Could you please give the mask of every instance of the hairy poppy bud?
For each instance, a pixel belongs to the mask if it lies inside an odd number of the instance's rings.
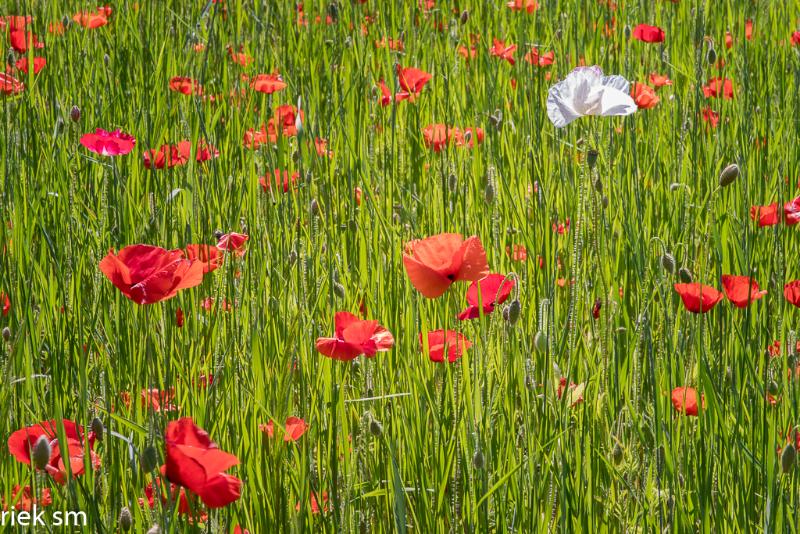
[[[461,12],[460,17],[460,22],[462,25],[466,24],[469,18],[469,13],[466,9]]]
[[[710,46],[707,52],[706,58],[708,63],[712,64],[716,63],[717,59],[717,55],[715,49],[711,46]]]
[[[79,122],[81,118],[81,112],[80,108],[76,105],[73,105],[70,112],[70,119],[74,122]]]
[[[371,416],[369,424],[369,431],[373,436],[377,437],[381,437],[383,433],[383,426],[378,420]]]
[[[738,178],[739,174],[739,169],[738,165],[734,164],[730,164],[722,170],[719,176],[719,187],[725,187],[731,184]]]
[[[496,192],[494,184],[490,180],[486,185],[484,192],[484,198],[487,205],[493,204],[495,200]]]
[[[674,257],[669,253],[665,253],[660,257],[660,262],[663,269],[671,274],[674,274],[676,265],[676,261]]]
[[[625,25],[624,30],[624,36],[626,40],[629,40],[631,38],[632,30],[630,26],[631,25]]]
[[[149,472],[156,468],[158,464],[158,454],[155,448],[151,445],[148,445],[142,452],[140,461],[141,467],[144,472]]]
[[[294,265],[295,262],[296,264],[297,258],[298,256],[296,251],[294,250],[293,250],[289,252],[288,261],[290,266]]]
[[[90,426],[91,430],[94,434],[95,438],[99,441],[102,441],[105,430],[103,423],[98,417],[92,419]]]
[[[334,21],[338,21],[339,13],[339,7],[337,2],[331,2],[328,6],[327,10],[328,14],[331,18]]]
[[[598,152],[594,149],[590,149],[587,154],[587,162],[590,168],[592,169],[595,167],[598,156]]]
[[[310,203],[310,210],[312,215],[318,215],[320,210],[318,201],[316,199],[312,199]]]
[[[43,470],[46,468],[50,460],[52,450],[49,439],[45,436],[41,436],[35,443],[32,453],[32,458],[34,466],[38,469]]]
[[[345,290],[344,286],[340,283],[337,282],[333,284],[333,291],[335,295],[339,298],[344,299],[345,297]]]
[[[546,352],[548,343],[547,337],[545,333],[539,330],[534,337],[534,346],[537,351],[541,353]]]
[[[521,305],[518,299],[514,299],[503,311],[503,316],[506,321],[512,326],[516,324],[519,319],[521,312]]]
[[[787,474],[791,472],[794,467],[796,460],[797,453],[795,448],[793,444],[789,443],[784,448],[781,454],[780,461],[781,459],[781,468],[782,472]]]
[[[612,451],[612,459],[614,464],[619,465],[623,461],[624,457],[624,451],[620,444],[616,443]]]
[[[120,513],[119,520],[119,524],[122,531],[126,532],[130,530],[132,526],[133,521],[131,513],[128,507],[123,507]]]
[[[480,449],[476,449],[472,459],[473,465],[476,469],[483,469],[485,465],[485,459],[483,454]]]
[[[11,329],[10,331],[9,327],[4,327],[2,330],[2,336],[5,341],[7,341],[10,339],[11,335]]]
[[[683,283],[691,283],[692,281],[692,275],[691,271],[687,268],[685,267],[681,267],[678,272],[679,278]]]
[[[453,192],[457,189],[458,181],[457,176],[453,173],[451,173],[448,177],[448,187],[451,192]]]

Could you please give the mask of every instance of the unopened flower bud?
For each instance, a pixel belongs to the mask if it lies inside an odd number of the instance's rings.
[[[81,112],[80,108],[76,105],[73,105],[70,112],[70,119],[74,122],[79,122],[81,118]]]
[[[480,449],[476,449],[472,459],[473,465],[477,470],[483,469],[485,465],[485,459],[483,454]]]
[[[460,22],[462,25],[466,24],[469,18],[469,13],[466,9],[461,12],[460,17]]]
[[[716,63],[717,59],[717,55],[715,49],[711,46],[710,46],[707,52],[707,54],[706,59],[709,64],[713,64]]]
[[[626,40],[629,40],[631,36],[632,32],[630,25],[625,25],[624,30],[624,36]]]
[[[11,337],[11,331],[9,327],[4,327],[2,330],[2,336],[5,341],[8,341]]]
[[[719,176],[719,187],[725,187],[731,184],[738,178],[739,174],[739,169],[738,165],[734,164],[730,164],[722,170]]]
[[[457,189],[458,181],[457,176],[453,173],[451,173],[448,177],[448,187],[451,192],[453,192]]]
[[[129,531],[131,529],[133,521],[131,513],[128,507],[123,507],[120,513],[119,520],[119,525],[122,531],[125,532]]]
[[[38,469],[43,470],[46,468],[50,460],[52,450],[48,437],[43,435],[35,443],[32,453],[32,458],[34,466]]]
[[[381,437],[383,433],[383,427],[381,423],[376,419],[372,417],[369,423],[369,431],[373,436],[377,437]]]
[[[142,451],[140,463],[141,463],[141,467],[144,472],[149,472],[153,470],[157,467],[158,463],[158,454],[155,448],[151,444]]]
[[[320,210],[318,201],[316,199],[312,199],[310,203],[310,211],[312,215],[318,215]]]
[[[660,261],[661,265],[664,270],[671,274],[675,273],[676,261],[674,256],[669,253],[665,253],[661,256]]]
[[[587,154],[587,162],[590,168],[592,169],[595,167],[598,156],[598,152],[594,149],[590,149]]]
[[[519,319],[521,312],[521,305],[519,300],[515,299],[504,309],[503,314],[504,319],[512,326],[516,324]]]
[[[495,200],[496,192],[494,184],[490,181],[491,182],[487,182],[484,192],[484,198],[487,205],[493,204]]]
[[[103,423],[99,417],[95,417],[91,422],[90,426],[91,430],[94,434],[95,438],[99,441],[102,441],[105,430]]]
[[[337,282],[333,284],[333,291],[335,295],[339,298],[344,299],[345,297],[345,290],[344,286],[340,283]]]
[[[793,444],[789,443],[784,448],[781,454],[780,461],[781,459],[781,471],[786,474],[790,473],[793,469],[796,461],[797,453],[795,448]]]
[[[623,461],[624,457],[624,451],[620,444],[616,443],[612,451],[612,459],[615,465],[619,465]]]
[[[599,177],[593,182],[593,186],[596,192],[603,194],[603,185],[601,180]]]
[[[691,283],[692,281],[692,275],[691,271],[687,268],[685,267],[681,267],[678,272],[679,278],[683,283]]]

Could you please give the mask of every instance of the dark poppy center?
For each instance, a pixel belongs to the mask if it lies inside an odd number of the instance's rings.
[[[451,273],[447,275],[447,279],[452,282],[453,281],[455,280],[455,275]]]

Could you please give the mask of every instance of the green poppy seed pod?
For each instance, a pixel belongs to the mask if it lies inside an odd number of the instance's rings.
[[[664,253],[660,258],[660,262],[663,269],[669,273],[674,275],[676,265],[676,261],[674,256],[669,253]]]
[[[587,154],[587,162],[591,170],[595,167],[598,156],[598,152],[594,149],[590,149]]]
[[[369,432],[375,437],[381,437],[383,433],[383,427],[381,423],[376,419],[372,417],[369,423]]]
[[[451,192],[455,191],[458,185],[458,181],[457,176],[453,173],[451,173],[448,177],[448,187]]]
[[[476,449],[472,459],[473,465],[476,469],[480,470],[484,468],[485,464],[485,459],[483,454],[480,449]]]
[[[707,52],[706,59],[709,64],[713,64],[716,63],[717,59],[717,55],[715,50],[713,46],[710,46]]]
[[[120,513],[119,520],[119,524],[120,528],[123,532],[127,532],[131,529],[133,521],[131,513],[128,507],[123,507]]]
[[[548,341],[545,333],[539,330],[534,337],[534,346],[537,351],[544,354],[547,350]]]
[[[521,312],[521,305],[518,299],[514,299],[504,310],[504,319],[512,326],[516,324],[519,319]]]
[[[603,184],[600,178],[598,177],[593,183],[594,190],[601,194],[603,193]]]
[[[70,112],[70,118],[72,121],[76,123],[80,121],[81,117],[81,112],[80,108],[76,105],[73,105]]]
[[[148,445],[142,452],[140,461],[141,467],[144,472],[151,472],[157,467],[158,463],[158,454],[156,449],[152,445]]]
[[[780,461],[781,459],[781,471],[786,474],[790,473],[794,467],[796,461],[797,453],[795,448],[793,444],[789,443],[784,448],[781,454]]]
[[[11,337],[11,331],[9,327],[4,327],[2,330],[2,336],[5,341],[8,341]]]
[[[96,417],[92,419],[90,426],[91,430],[94,434],[95,438],[99,441],[102,441],[105,430],[104,425],[100,418]]]
[[[739,168],[737,164],[730,164],[722,170],[719,176],[719,187],[725,187],[731,184],[738,178],[739,174]]]
[[[620,465],[624,458],[624,451],[620,444],[616,443],[612,451],[612,460],[615,465]]]
[[[624,36],[626,40],[629,40],[631,38],[632,30],[630,26],[631,25],[625,25],[624,30]]]
[[[496,192],[494,185],[491,181],[487,183],[484,192],[484,198],[487,205],[491,205],[495,202]]]
[[[460,17],[460,23],[463,25],[467,23],[469,18],[469,13],[466,9],[461,12]]]
[[[159,525],[158,524],[154,524],[147,532],[146,534],[161,534],[161,529]]]
[[[345,299],[345,290],[344,286],[340,283],[339,284],[338,282],[333,284],[333,291],[336,296],[341,299]]]
[[[687,268],[685,267],[681,267],[678,272],[679,278],[681,282],[686,283],[691,283],[693,278],[692,275],[691,271]]]
[[[49,439],[45,436],[41,436],[36,442],[33,449],[32,454],[33,465],[40,470],[44,470],[49,463],[52,451]]]

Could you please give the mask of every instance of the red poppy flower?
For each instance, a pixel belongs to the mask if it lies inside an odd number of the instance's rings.
[[[315,150],[318,156],[323,157],[334,158],[334,152],[327,147],[328,143],[326,139],[319,138],[315,138],[314,142]]]
[[[98,266],[102,272],[127,298],[139,304],[150,304],[173,298],[180,290],[197,286],[202,282],[205,263],[186,259],[182,250],[167,250],[153,245],[129,245],[122,249],[115,255],[111,250]]]
[[[649,109],[654,107],[659,103],[660,99],[652,88],[647,85],[640,83],[633,83],[631,89],[631,95],[638,108],[643,109]]]
[[[422,131],[425,145],[431,148],[436,152],[440,152],[449,142],[448,129],[446,125],[442,124],[433,124],[425,127]]]
[[[383,107],[389,106],[392,102],[392,95],[390,90],[383,79],[378,81],[378,87],[381,93],[381,97],[380,102]]]
[[[656,73],[651,73],[649,76],[649,80],[651,84],[655,87],[661,87],[667,85],[671,85],[674,83],[667,76]]]
[[[12,31],[17,30],[24,29],[26,25],[31,23],[33,20],[33,16],[10,15],[5,16],[0,16],[0,29],[7,28],[8,31]]]
[[[686,309],[693,313],[705,313],[710,310],[723,298],[723,294],[709,286],[705,286],[694,282],[692,283],[680,283],[674,284],[674,288],[681,298]]]
[[[68,461],[73,478],[84,473],[84,435],[82,427],[69,420],[63,419],[63,424],[66,443],[59,443],[58,436],[58,424],[54,419],[23,428],[12,433],[8,440],[9,451],[19,462],[30,465],[32,460],[32,449],[38,440],[43,436],[50,440],[51,454],[45,470],[58,484],[66,484],[66,463]],[[90,432],[88,436],[91,464],[95,470],[100,467],[100,460],[92,450],[95,439],[94,434]],[[65,459],[62,452],[65,448],[67,452]]]
[[[398,39],[384,38],[379,41],[375,40],[375,47],[379,49],[383,48],[387,48],[394,51],[404,51],[404,44],[402,40]]]
[[[0,509],[6,512],[10,508],[14,510],[30,512],[35,504],[39,508],[49,507],[52,503],[52,496],[51,489],[46,487],[41,489],[40,498],[36,498],[31,487],[27,485],[23,487],[16,485],[12,489],[9,503],[5,503],[4,499],[0,495]]]
[[[786,284],[784,287],[784,295],[787,301],[789,301],[793,305],[800,308],[800,280],[796,280]]]
[[[489,51],[491,55],[499,58],[508,62],[509,64],[514,65],[515,61],[514,54],[517,48],[516,44],[507,45],[504,41],[494,38],[493,40],[493,44]]]
[[[253,57],[243,52],[242,53],[243,47],[240,47],[238,52],[234,50],[232,46],[228,45],[227,49],[229,56],[234,63],[244,67],[248,66],[254,59]]]
[[[285,442],[292,442],[296,441],[305,433],[308,428],[308,426],[302,418],[291,416],[285,421],[285,429],[286,431],[283,438]]]
[[[143,162],[146,169],[161,169],[165,167],[170,168],[186,164],[191,159],[191,141],[185,140],[179,142],[175,145],[164,144],[157,150],[153,149],[145,151],[143,155]],[[201,140],[198,143],[195,158],[197,162],[203,162],[219,156],[219,150]]]
[[[346,361],[352,360],[362,354],[368,357],[374,357],[377,352],[388,351],[394,345],[394,339],[391,333],[376,321],[372,320],[362,320],[349,312],[341,311],[336,313],[334,318],[335,332],[335,337],[331,338],[320,337],[316,341],[316,350],[326,356],[337,360]]]
[[[182,328],[184,324],[184,313],[183,311],[179,306],[176,310],[176,325],[178,328]]]
[[[520,244],[514,244],[511,246],[506,246],[506,253],[512,261],[518,262],[522,262],[527,260],[528,254],[527,250],[525,246]]]
[[[408,99],[412,101],[419,95],[423,88],[432,77],[431,74],[413,67],[403,68],[398,63],[397,68],[398,82],[403,91],[396,94],[395,99],[398,101]]]
[[[269,142],[274,142],[278,139],[274,132],[268,132],[266,126],[262,125],[260,129],[249,129],[244,133],[243,144],[246,148],[255,149]],[[270,119],[270,124],[274,129],[274,125]]]
[[[753,26],[753,22],[751,19],[747,19],[745,23],[745,37],[748,41],[752,40]]]
[[[431,361],[436,362],[444,362],[446,353],[448,363],[452,363],[460,359],[463,354],[472,344],[468,339],[459,332],[448,330],[436,330],[434,331],[429,331],[427,336],[428,344],[428,355]],[[420,347],[424,353],[423,336],[421,332],[419,337]]]
[[[276,124],[285,136],[296,136],[298,133],[296,123],[298,111],[293,105],[282,105],[275,109],[274,119]],[[304,114],[302,110],[299,111],[300,121],[304,121]]]
[[[488,264],[485,252],[479,238],[474,236],[464,240],[460,234],[445,233],[407,243],[403,259],[406,272],[413,286],[429,299],[441,296],[454,281],[476,281],[488,275]]]
[[[539,8],[539,4],[534,0],[511,0],[506,3],[507,7],[513,11],[524,11],[531,14]]]
[[[477,55],[477,48],[473,46],[469,48],[463,45],[458,47],[457,51],[459,55],[468,61],[475,58]]]
[[[582,394],[585,388],[584,383],[578,384],[571,382],[567,386],[567,380],[565,377],[561,377],[559,381],[559,386],[557,390],[557,397],[561,399],[565,389],[570,395],[569,399],[571,408],[579,404],[583,403],[584,399]]]
[[[184,488],[180,488],[176,485],[172,483],[168,484],[164,483],[162,490],[162,485],[157,482],[151,482],[144,488],[145,499],[140,498],[139,503],[140,507],[144,505],[146,499],[148,507],[152,509],[155,505],[155,497],[156,491],[160,496],[160,501],[164,504],[170,501],[177,502],[177,511],[179,515],[188,517],[190,523],[205,523],[208,518],[208,514],[202,510],[193,510]],[[169,499],[166,494],[168,486]]]
[[[721,97],[725,99],[734,99],[734,89],[732,80],[725,78],[715,78],[708,79],[708,83],[702,87],[703,94],[707,98],[717,98]]]
[[[290,173],[287,169],[283,171],[283,179],[281,179],[281,173],[280,169],[274,169],[274,176],[266,176],[259,178],[259,182],[264,192],[271,191],[274,187],[286,193],[295,188],[296,183],[299,178],[299,172]]]
[[[9,96],[19,94],[23,92],[25,87],[24,84],[12,76],[6,73],[0,72],[0,95]]]
[[[173,402],[175,394],[174,387],[163,391],[155,388],[149,389],[141,389],[140,396],[141,406],[146,409],[149,409],[156,413],[166,413],[180,410]]]
[[[216,247],[221,250],[232,252],[239,256],[243,256],[246,251],[245,246],[245,242],[249,239],[249,235],[232,232],[231,233],[222,235],[219,239]]]
[[[188,77],[172,77],[169,82],[169,86],[170,90],[186,95],[203,95],[203,89],[199,82]]]
[[[250,531],[241,527],[241,525],[237,524],[233,530],[233,534],[250,534]]]
[[[507,300],[515,285],[514,279],[508,279],[505,275],[493,273],[480,280],[471,283],[467,291],[466,298],[469,306],[458,315],[459,320],[473,319],[479,317],[482,309],[484,315],[488,315],[494,311],[497,305],[501,304]]]
[[[791,38],[791,43],[795,46],[800,46],[800,31],[796,31],[792,33]]]
[[[208,273],[212,272],[222,265],[223,261],[223,257],[220,250],[215,246],[204,244],[190,244],[185,247],[185,255],[188,260],[198,262],[203,265],[203,273]]]
[[[724,39],[724,41],[726,49],[730,49],[733,45],[733,39],[732,35],[730,31],[726,31]]]
[[[108,21],[106,14],[100,11],[95,13],[78,13],[73,16],[73,20],[84,28],[95,29],[106,25]]]
[[[242,481],[223,472],[239,463],[237,456],[222,451],[210,439],[208,434],[187,417],[171,422],[167,425],[165,438],[166,446],[166,460],[162,471],[168,480],[197,494],[206,506],[213,508],[224,507],[240,498]]]
[[[724,291],[729,301],[739,308],[743,308],[747,306],[751,303],[762,298],[768,292],[765,290],[760,290],[756,281],[747,276],[727,275],[723,275],[721,280]]]
[[[792,226],[798,224],[800,221],[800,196],[791,200],[784,205],[784,218],[786,224]]]
[[[0,291],[0,301],[3,302],[2,311],[2,317],[6,317],[10,311],[11,305],[9,298],[4,292]]]
[[[672,390],[671,397],[672,404],[677,412],[690,416],[698,416],[700,406],[698,405],[697,392],[694,388],[688,387],[677,387]],[[701,395],[702,408],[705,408],[705,400],[704,395]]]
[[[135,138],[119,129],[109,132],[98,127],[94,133],[88,133],[83,135],[79,140],[82,145],[90,151],[103,156],[115,156],[128,154],[134,147],[136,142]]]
[[[14,50],[20,53],[26,53],[29,47],[40,49],[44,47],[44,43],[40,41],[35,34],[23,28],[11,30],[9,33],[9,43]]]
[[[644,24],[640,24],[634,28],[632,35],[635,39],[648,43],[659,43],[665,41],[665,34],[664,30],[656,26],[652,26]]]
[[[719,114],[709,107],[707,107],[702,110],[702,117],[703,121],[710,125],[713,128],[717,128],[719,121]]]
[[[33,70],[34,74],[38,74],[46,65],[46,59],[42,57],[33,57]],[[28,58],[26,57],[21,57],[14,65],[21,71],[27,74],[29,69]]]
[[[212,297],[207,297],[201,301],[201,308],[207,311],[214,311],[216,307],[218,301]],[[222,299],[219,304],[219,308],[226,312],[230,311],[234,307],[226,299]]]
[[[529,63],[535,66],[544,67],[552,65],[554,62],[555,56],[554,51],[550,51],[540,55],[538,48],[534,47],[533,49],[524,56],[524,60]]]
[[[313,490],[310,495],[310,505],[312,514],[319,514],[321,510],[322,512],[327,513],[329,508],[328,505],[328,500],[329,500],[327,492],[323,491],[321,494],[322,508],[320,508],[316,494]],[[296,505],[295,510],[300,512],[301,506],[299,501]]]

